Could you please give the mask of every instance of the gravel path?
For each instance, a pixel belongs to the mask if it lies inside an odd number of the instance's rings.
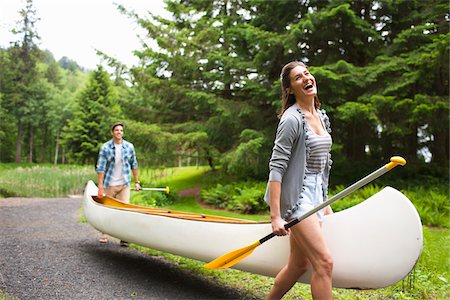
[[[47,199],[35,199],[9,198],[0,200],[0,290],[8,295],[21,299],[245,299],[237,291],[221,286],[217,286],[200,277],[189,273],[162,259],[144,254],[134,249],[120,247],[117,240],[113,239],[107,244],[97,243],[99,233],[88,224],[78,223],[81,198]]]

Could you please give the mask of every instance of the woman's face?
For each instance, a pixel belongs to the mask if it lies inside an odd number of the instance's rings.
[[[306,67],[302,66],[297,66],[292,69],[289,75],[290,77],[290,93],[295,95],[296,99],[303,98],[308,97],[306,98],[317,96],[317,87],[315,78],[310,74]]]

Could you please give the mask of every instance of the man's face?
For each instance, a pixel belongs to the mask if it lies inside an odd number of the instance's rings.
[[[115,127],[112,132],[113,139],[118,140],[122,140],[123,134],[123,127],[120,125],[119,125]]]

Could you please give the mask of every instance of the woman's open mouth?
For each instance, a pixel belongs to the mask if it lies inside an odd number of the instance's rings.
[[[304,87],[305,90],[309,90],[313,88],[313,84],[311,83],[310,83]]]

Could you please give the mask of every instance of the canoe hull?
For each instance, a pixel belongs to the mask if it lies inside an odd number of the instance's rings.
[[[423,240],[420,217],[411,202],[400,191],[387,187],[360,204],[348,209],[325,217],[323,225],[324,234],[334,258],[333,286],[344,288],[371,289],[386,287],[403,279],[412,269],[420,256]],[[97,194],[97,188],[91,180],[86,186],[83,203],[85,215],[89,223],[98,230],[117,238],[150,248],[206,262],[210,261],[229,252],[249,245],[271,232],[271,223],[236,224],[190,220],[157,215],[147,214],[104,206],[94,201],[92,196]],[[274,277],[287,262],[289,251],[289,239],[285,237],[276,237],[256,248],[252,254],[237,264],[233,268],[258,274]],[[311,270],[307,271],[298,281],[309,283]]]

